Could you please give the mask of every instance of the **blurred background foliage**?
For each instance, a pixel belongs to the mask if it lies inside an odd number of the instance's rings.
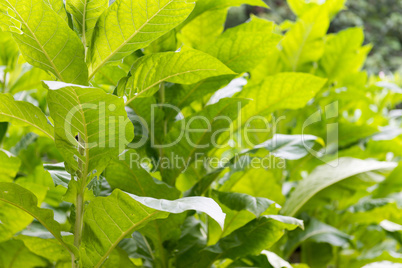
[[[330,33],[336,33],[342,30],[352,27],[363,27],[365,34],[365,44],[372,44],[373,47],[365,64],[365,68],[369,74],[380,74],[381,76],[390,75],[396,73],[402,73],[402,0],[354,0],[346,2],[346,9],[342,10],[332,21],[329,30]],[[231,8],[226,25],[226,27],[232,27],[245,21],[253,14],[266,18],[280,24],[286,21],[294,21],[296,17],[291,10],[287,2],[282,0],[265,0],[271,9],[266,9],[259,7],[244,6]]]

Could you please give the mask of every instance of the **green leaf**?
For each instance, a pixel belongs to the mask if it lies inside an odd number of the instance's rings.
[[[23,241],[26,247],[33,253],[49,260],[52,262],[63,261],[69,261],[71,257],[68,251],[61,245],[60,245],[58,241],[54,239],[45,239],[38,237],[20,235],[16,237],[19,241]]]
[[[59,223],[53,219],[53,211],[48,209],[43,209],[38,207],[38,202],[37,198],[33,193],[26,189],[14,183],[10,183],[0,182],[0,200],[17,208],[27,213],[33,217],[41,223],[55,238],[58,242],[64,246],[71,254],[72,250],[72,246],[63,241],[61,234],[61,227]]]
[[[45,82],[49,88],[48,97],[48,101],[50,113],[55,123],[56,145],[60,151],[69,167],[72,171],[76,171],[81,178],[87,178],[88,175],[92,176],[96,174],[100,174],[106,167],[110,160],[117,157],[125,148],[128,143],[133,139],[134,132],[132,124],[127,117],[123,100],[113,95],[105,93],[102,89],[86,87],[62,83],[63,82]],[[81,142],[74,139],[78,134],[80,136]]]
[[[281,238],[284,233],[284,230],[293,230],[298,227],[303,228],[303,222],[297,219],[289,217],[273,215],[268,216],[263,216],[252,221],[223,238],[215,245],[207,247],[198,254],[198,258],[194,260],[193,266],[198,268],[209,267],[218,259],[222,259],[229,258],[234,260],[249,255],[258,255],[262,250],[270,248],[273,244]]]
[[[317,220],[313,218],[308,218],[310,219],[304,221],[305,225],[305,231],[297,230],[290,233],[284,249],[284,255],[288,257],[298,246],[306,241],[312,241],[316,243],[328,243],[334,246],[340,247],[350,242],[352,237],[331,226]]]
[[[21,163],[20,159],[14,156],[10,153],[1,149],[0,150],[0,164],[1,162],[0,169],[0,182],[10,182],[16,177],[17,173],[19,170]]]
[[[43,1],[50,6],[62,19],[68,23],[68,19],[66,10],[64,5],[64,1],[62,0],[45,0]],[[67,2],[69,2],[68,0]]]
[[[185,25],[203,13],[209,11],[214,11],[235,6],[240,6],[244,4],[255,6],[268,7],[264,1],[260,0],[202,0],[197,2],[193,12],[191,14],[181,26]]]
[[[134,161],[136,159],[140,157],[134,150],[127,150],[124,154],[125,160],[113,160],[106,169],[104,174],[111,187],[120,189],[126,192],[140,196],[144,196],[156,198],[161,198],[170,200],[177,199],[180,195],[179,191],[163,182],[154,178],[145,170],[141,166],[140,160]]]
[[[247,102],[245,99],[227,98],[221,100],[215,104],[206,106],[202,111],[182,120],[175,122],[165,139],[165,145],[174,144],[176,146],[170,146],[163,150],[163,155],[167,157],[172,161],[175,159],[180,159],[179,163],[171,168],[162,170],[163,177],[169,185],[173,185],[175,180],[180,173],[185,170],[186,166],[192,163],[195,159],[195,154],[204,154],[211,149],[219,136],[223,132],[214,132],[216,131],[229,128],[229,123],[227,119],[222,120],[222,115],[226,118],[235,119],[239,113],[238,108],[240,104],[242,108]],[[183,130],[187,134],[183,138]],[[188,131],[191,130],[195,129],[198,131]],[[209,126],[205,120],[207,118]],[[188,122],[192,123],[190,126]]]
[[[93,32],[98,19],[104,11],[108,8],[109,4],[109,0],[83,0],[85,1],[77,0],[67,0],[66,3],[66,8],[69,13],[73,15],[75,27],[82,36],[83,42],[85,45],[89,45],[91,41],[92,35]]]
[[[223,75],[234,74],[233,72],[218,60],[203,52],[195,50],[187,50],[180,52],[167,52],[148,55],[137,60],[132,67],[131,76],[127,83],[126,93],[128,96],[128,101],[125,103],[129,103],[134,99],[138,97],[145,97],[152,96],[158,89],[158,85],[164,81],[173,83],[184,84],[192,84],[204,79],[211,77]]]
[[[372,46],[362,46],[364,39],[363,29],[359,28],[350,28],[340,32],[335,35],[329,37],[325,45],[325,51],[320,61],[320,64],[324,70],[327,76],[330,80],[337,79],[341,79],[346,76],[359,71],[363,64]]]
[[[373,195],[377,198],[381,197],[385,197],[392,193],[398,192],[401,191],[402,187],[402,183],[400,179],[400,175],[402,171],[402,165],[400,162],[398,166],[399,167],[396,167],[386,179],[380,183],[379,184]]]
[[[201,49],[207,45],[209,45],[214,42],[217,37],[224,31],[224,27],[228,11],[226,7],[222,9],[214,10],[210,10],[203,13],[188,23],[181,29],[180,36],[180,40],[183,40],[183,43],[197,49]]]
[[[0,94],[0,122],[10,122],[16,125],[23,126],[29,126],[35,128],[37,133],[46,135],[52,139],[54,139],[54,130],[52,126],[48,121],[45,115],[39,108],[35,106],[30,103],[22,101],[15,101],[11,95],[7,94]]]
[[[240,73],[250,71],[269,55],[270,51],[276,47],[282,36],[273,33],[274,23],[257,17],[252,17],[251,21],[227,30],[216,40],[211,44],[204,51],[217,58],[234,71]]]
[[[244,128],[249,119],[251,119],[256,116],[269,116],[273,111],[284,109],[296,109],[304,107],[308,101],[312,99],[315,95],[323,86],[326,80],[309,74],[299,73],[282,73],[268,77],[258,83],[245,86],[241,92],[234,97],[252,99],[247,107],[241,111],[241,121],[237,120],[232,123],[234,133]],[[220,137],[219,144],[223,144],[231,137],[226,133]],[[251,120],[248,125],[249,127],[253,125]]]
[[[54,11],[49,6],[45,1],[36,1],[24,0],[20,1],[14,0],[4,0],[0,5],[12,15],[0,13],[0,20],[3,24],[0,25],[4,31],[11,31],[18,45],[23,56],[31,65],[41,68],[54,74],[59,81],[86,85],[88,80],[88,74],[87,67],[84,60],[84,48],[80,40],[63,19]]]
[[[135,51],[145,47],[158,38],[172,29],[184,20],[191,12],[195,3],[179,0],[117,0],[101,15],[94,30],[93,42],[89,50],[90,61],[91,65],[91,77],[105,64],[109,62],[118,61]]]
[[[284,159],[295,160],[302,158],[307,155],[310,149],[314,146],[315,142],[318,142],[324,145],[322,139],[318,137],[311,135],[291,135],[275,134],[273,138],[266,141],[254,147],[250,152],[263,148],[269,151],[273,155],[280,158]]]
[[[363,160],[346,157],[318,167],[306,178],[303,179],[292,193],[290,197],[285,204],[281,212],[282,214],[292,216],[297,215],[305,204],[317,194],[321,191],[341,181],[353,176],[363,173],[381,170],[387,170],[395,168],[398,164],[391,162],[381,162],[373,160]]]
[[[329,25],[329,20],[327,11],[324,6],[308,10],[291,28],[285,35],[280,45],[282,49],[280,49],[282,58],[289,68],[286,69],[294,71],[307,70],[313,67],[312,62],[318,61],[324,53],[324,41],[323,39],[327,32]]]
[[[40,257],[41,256],[36,255],[29,251],[22,241],[14,240],[10,240],[0,244],[0,267],[17,268],[21,267],[28,268],[43,267],[47,267],[49,264],[45,259]]]
[[[276,203],[266,198],[256,197],[245,194],[228,192],[224,192],[214,191],[217,196],[219,201],[230,209],[236,211],[247,210],[254,214],[257,218],[272,205]],[[274,205],[279,208],[279,205]]]
[[[94,267],[100,267],[108,256],[121,240],[135,231],[140,229],[150,222],[156,219],[166,218],[171,213],[181,213],[188,210],[196,210],[205,212],[221,224],[223,224],[225,216],[218,205],[212,199],[200,197],[192,197],[180,199],[174,201],[129,195],[117,189],[109,197],[99,197],[93,200],[87,207],[84,217],[84,232],[81,250],[83,257],[84,265]]]

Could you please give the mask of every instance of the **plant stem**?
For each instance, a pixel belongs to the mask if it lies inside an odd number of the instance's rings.
[[[86,174],[83,174],[83,168],[82,163],[80,160],[78,164],[79,168],[78,185],[78,189],[76,199],[76,215],[74,229],[74,245],[79,249],[82,240],[83,230],[83,220],[84,212],[85,196],[84,198],[85,191],[86,179]],[[78,135],[79,151],[80,155],[84,155],[85,151],[82,145],[84,143],[79,133]],[[75,261],[77,260],[77,256],[74,256],[74,267],[79,267]]]

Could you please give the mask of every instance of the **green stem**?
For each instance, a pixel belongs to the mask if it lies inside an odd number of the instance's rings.
[[[86,174],[83,174],[83,169],[82,162],[79,162],[79,171],[80,176],[78,178],[78,183],[79,189],[77,193],[76,200],[76,215],[74,229],[74,245],[79,249],[81,244],[83,232],[83,218],[84,214],[85,196],[84,198],[85,191],[86,179]],[[80,266],[77,262],[79,256],[74,256],[73,263],[73,268]],[[81,137],[78,133],[78,140],[79,144],[85,146],[86,146]],[[79,146],[79,151],[80,155],[84,155],[85,151],[83,147]]]

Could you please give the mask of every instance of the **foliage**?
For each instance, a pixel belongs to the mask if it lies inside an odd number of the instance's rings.
[[[402,151],[400,110],[395,109],[402,99],[399,85],[367,76],[361,69],[372,46],[364,44],[363,28],[351,28],[328,34],[331,20],[345,7],[343,0],[314,1],[288,0],[289,5],[297,16],[294,22],[287,21],[280,24],[253,16],[246,23],[224,30],[229,7],[245,4],[267,8],[261,0],[230,1],[226,0],[165,0],[67,1],[65,6],[62,0],[0,0],[0,82],[0,267],[311,267],[372,267],[385,260],[390,265],[402,262],[401,247],[402,218],[399,211],[402,205],[400,175]]]

